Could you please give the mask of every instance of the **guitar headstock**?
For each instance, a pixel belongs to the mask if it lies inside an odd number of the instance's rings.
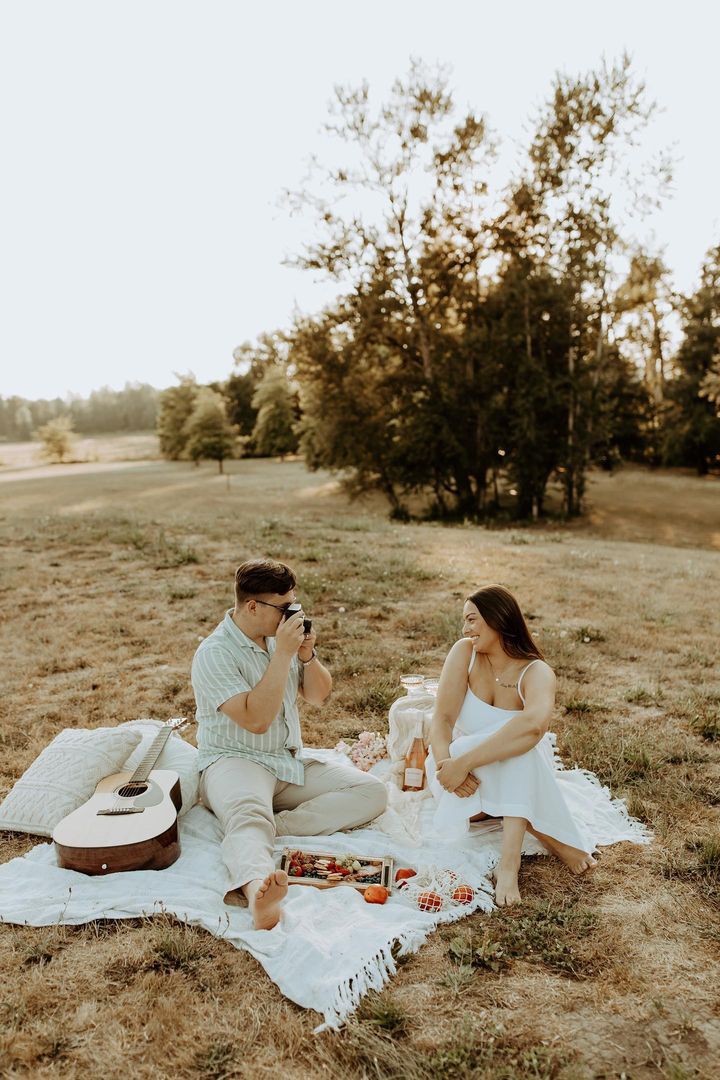
[[[166,721],[163,726],[166,727],[170,727],[172,731],[180,732],[189,725],[191,721],[186,717],[180,717],[178,718],[171,718]]]

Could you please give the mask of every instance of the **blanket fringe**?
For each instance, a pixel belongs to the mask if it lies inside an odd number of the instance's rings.
[[[404,956],[418,951],[434,928],[430,925],[427,930],[413,930],[402,933],[384,946],[353,975],[342,981],[337,987],[331,1003],[324,1011],[325,1022],[314,1029],[314,1034],[318,1034],[326,1030],[338,1030],[347,1018],[355,1011],[363,997],[371,990],[381,991],[397,971],[397,967],[393,953],[393,947],[398,945],[397,956]]]
[[[397,972],[397,966],[393,951],[398,958],[417,952],[438,925],[455,922],[478,910],[491,911],[494,905],[488,891],[493,887],[484,879],[473,904],[444,911],[423,928],[409,930],[398,934],[385,945],[353,975],[343,980],[336,989],[331,1002],[324,1010],[324,1022],[313,1030],[313,1034],[319,1034],[327,1030],[337,1031],[357,1008],[364,996],[371,990],[380,992]]]
[[[603,785],[594,773],[584,769],[577,769],[594,787],[600,789],[605,796],[615,812],[619,815],[629,836],[624,838],[638,844],[648,844],[653,842],[654,838],[652,831],[649,826],[631,815],[627,807],[626,800],[620,797],[613,798],[609,786]],[[617,838],[605,841],[610,844],[619,842]],[[603,841],[598,841],[601,845]]]

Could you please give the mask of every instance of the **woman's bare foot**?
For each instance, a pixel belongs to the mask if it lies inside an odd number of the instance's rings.
[[[520,865],[520,860],[510,862],[502,860],[494,872],[495,886],[495,902],[498,907],[510,906],[521,902],[521,896],[518,885],[518,877]]]
[[[286,872],[279,870],[271,873],[263,879],[257,879],[247,884],[244,888],[256,929],[272,929],[278,922],[280,918],[281,904],[288,890],[288,876]]]
[[[589,853],[565,844],[549,836],[540,833],[528,826],[529,831],[539,839],[557,857],[570,868],[574,874],[579,875],[597,866],[597,861]]]

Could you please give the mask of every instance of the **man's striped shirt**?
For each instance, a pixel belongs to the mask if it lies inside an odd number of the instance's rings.
[[[304,783],[304,767],[301,759],[302,744],[296,699],[302,680],[303,667],[297,657],[292,658],[282,707],[265,734],[254,734],[244,729],[219,710],[220,706],[231,697],[251,690],[264,675],[275,650],[275,638],[266,637],[267,653],[234,624],[230,609],[220,624],[198,647],[192,663],[192,683],[196,699],[197,739],[199,755],[198,766],[201,771],[222,756],[239,756],[259,762],[281,780],[296,784]]]

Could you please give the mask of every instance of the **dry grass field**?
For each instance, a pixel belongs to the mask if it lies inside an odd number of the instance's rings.
[[[67,726],[103,726],[139,716],[192,713],[189,665],[197,644],[232,603],[232,571],[245,558],[264,553],[290,562],[299,572],[299,592],[319,631],[318,647],[334,674],[336,690],[325,710],[305,710],[306,742],[325,746],[367,727],[383,728],[403,669],[436,672],[459,630],[462,599],[476,585],[500,581],[516,593],[560,681],[556,728],[564,760],[594,770],[656,833],[654,845],[606,848],[592,877],[576,880],[548,857],[525,861],[520,882],[527,900],[520,909],[473,917],[437,932],[420,952],[402,961],[398,974],[384,992],[370,996],[342,1033],[311,1034],[321,1018],[285,1000],[252,957],[201,931],[163,919],[96,922],[79,927],[0,927],[0,1073],[5,1077],[393,1078],[511,1080],[531,1078],[703,1078],[720,1075],[720,904],[720,680],[715,669],[720,578],[720,483],[630,471],[593,480],[591,516],[578,526],[497,529],[389,523],[379,501],[349,505],[328,476],[308,474],[299,462],[233,461],[221,477],[215,467],[144,460],[35,468],[0,455],[1,590],[4,685],[0,723],[0,798],[54,735]],[[37,839],[4,833],[2,862],[28,851]]]

